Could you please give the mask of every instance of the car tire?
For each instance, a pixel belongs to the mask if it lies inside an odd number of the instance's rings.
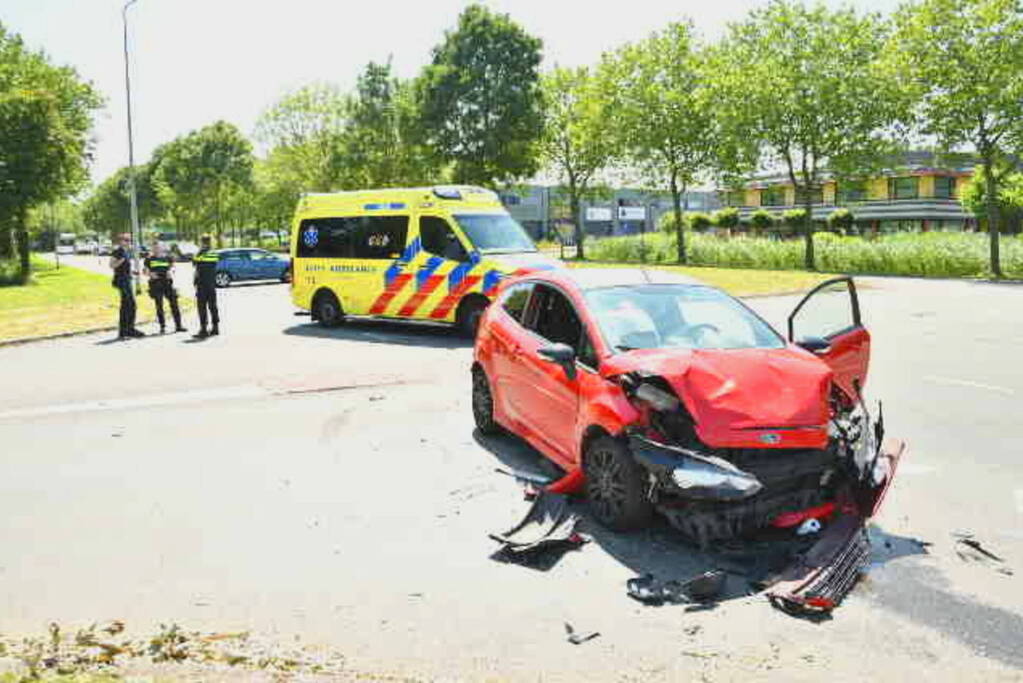
[[[285,269],[280,276],[279,279],[281,283],[288,283],[290,279],[288,269]]]
[[[231,275],[224,271],[220,271],[215,274],[215,284],[217,287],[224,288],[230,286],[232,279]]]
[[[344,315],[343,310],[336,296],[331,292],[324,291],[318,294],[315,298],[313,305],[313,315],[322,327],[329,328],[336,327],[342,323],[344,319]]]
[[[481,318],[489,303],[485,300],[478,298],[465,299],[460,305],[456,317],[456,325],[463,335],[471,339],[475,339]]]
[[[640,528],[650,523],[654,508],[647,496],[643,469],[634,459],[624,443],[608,436],[602,436],[591,441],[584,454],[583,464],[586,494],[593,515],[604,526],[617,531],[622,531]]]
[[[494,408],[493,397],[489,381],[485,371],[479,365],[472,368],[472,409],[475,425],[482,434],[489,435],[500,433],[501,429],[494,417]]]

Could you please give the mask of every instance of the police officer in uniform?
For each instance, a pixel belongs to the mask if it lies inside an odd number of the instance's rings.
[[[119,332],[118,339],[123,340],[145,336],[145,334],[135,328],[136,312],[136,304],[132,288],[131,253],[131,237],[127,232],[119,236],[120,245],[112,252],[109,262],[110,267],[113,271],[112,285],[119,290],[120,298],[119,323]]]
[[[165,247],[156,242],[144,262],[144,268],[149,278],[148,293],[154,302],[160,327],[160,333],[164,334],[166,330],[166,325],[163,300],[167,298],[175,324],[175,332],[183,332],[187,330],[182,325],[177,293],[173,285],[171,274],[173,267],[173,259],[168,255]]]
[[[193,259],[194,275],[194,281],[200,324],[200,330],[194,337],[202,339],[219,334],[219,315],[217,303],[215,278],[219,256],[211,251],[211,236],[203,235],[201,239],[201,248]],[[209,320],[213,324],[210,329],[207,325]]]

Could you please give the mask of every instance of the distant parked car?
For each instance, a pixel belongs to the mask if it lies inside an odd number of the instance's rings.
[[[76,254],[95,254],[98,250],[98,246],[95,242],[89,241],[81,241],[75,243],[74,250]]]
[[[199,250],[198,246],[194,242],[180,241],[170,243],[169,248],[175,259],[183,261],[191,261]]]
[[[110,242],[104,241],[99,243],[98,248],[98,254],[102,256],[105,255],[110,255],[112,251],[112,245]]]
[[[218,287],[228,287],[233,281],[254,280],[278,280],[282,282],[288,282],[290,274],[290,261],[288,257],[276,254],[262,249],[245,248],[243,249],[227,249],[217,250],[219,257],[215,282]]]

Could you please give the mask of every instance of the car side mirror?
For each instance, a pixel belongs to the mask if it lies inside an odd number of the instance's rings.
[[[831,345],[827,340],[820,337],[812,336],[802,337],[796,344],[796,345],[816,355],[821,355],[830,351]]]
[[[537,352],[541,358],[562,366],[570,379],[574,379],[576,374],[576,369],[575,365],[576,355],[575,350],[569,345],[562,343],[553,343],[540,348]]]

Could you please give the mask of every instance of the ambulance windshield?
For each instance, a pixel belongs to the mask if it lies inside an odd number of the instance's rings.
[[[508,214],[494,213],[492,214],[455,214],[455,219],[477,251],[487,254],[537,252],[536,247],[524,229]]]

